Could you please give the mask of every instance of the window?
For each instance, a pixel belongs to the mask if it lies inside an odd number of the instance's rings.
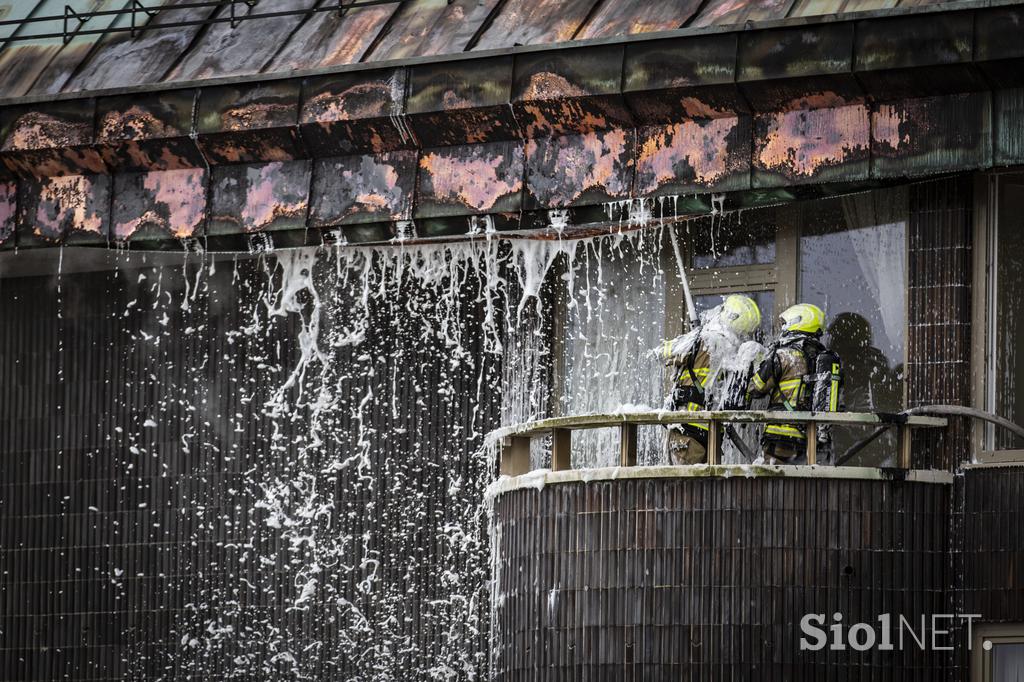
[[[904,364],[906,317],[907,225],[908,205],[906,188],[896,188],[866,192],[808,204],[804,212],[799,245],[799,300],[816,304],[825,312],[828,325],[824,342],[843,359],[845,381],[844,400],[847,411],[896,412],[904,406]],[[851,464],[880,465],[895,452],[895,435],[888,433],[857,454]],[[834,450],[840,455],[865,433],[862,429],[834,428]]]
[[[1000,625],[981,625],[975,629],[972,647],[972,682],[1020,682],[1024,677],[1024,625]]]
[[[994,212],[990,219],[987,248],[987,268],[988,280],[980,290],[987,290],[986,387],[984,398],[985,408],[1018,424],[1024,423],[1024,386],[1018,357],[1024,357],[1024,174],[1006,174],[993,177],[992,184]],[[986,430],[982,449],[989,451],[1018,451],[1024,455],[1024,441],[1005,430],[989,426]]]
[[[812,302],[824,310],[828,324],[823,342],[842,356],[845,370],[845,404],[848,411],[900,411],[905,403],[904,361],[906,326],[907,229],[908,199],[906,188],[893,188],[747,211],[693,221],[687,232],[691,285],[697,307],[703,310],[718,304],[728,293],[743,293],[754,297],[762,311],[762,336],[767,345],[777,332],[777,315],[796,302]],[[895,454],[895,435],[886,434],[859,452],[849,463],[872,466],[882,465]],[[867,433],[862,428],[833,428],[835,452],[840,455]]]
[[[847,411],[900,411],[905,403],[904,358],[906,337],[908,200],[906,188],[890,188],[831,198],[716,214],[682,222],[642,241],[633,238],[597,240],[576,245],[571,270],[560,271],[560,301],[555,305],[553,413],[560,415],[616,411],[627,405],[659,407],[669,388],[661,360],[652,350],[685,330],[686,313],[672,239],[676,239],[698,313],[714,307],[730,294],[742,293],[753,297],[762,311],[761,340],[767,346],[776,336],[779,313],[797,302],[815,303],[825,311],[828,322],[824,342],[842,356],[846,370],[845,403]],[[594,466],[615,464],[618,433],[581,432],[573,436],[573,466]],[[876,467],[895,457],[895,438],[889,433],[858,453],[849,463]],[[648,464],[660,463],[660,432],[654,429],[641,433],[639,461]],[[841,455],[870,429],[834,427],[835,452]]]

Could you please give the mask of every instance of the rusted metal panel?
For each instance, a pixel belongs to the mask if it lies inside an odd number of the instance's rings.
[[[370,71],[307,79],[303,84],[303,101],[300,114],[300,127],[309,153],[315,156],[336,156],[360,152],[380,152],[412,146],[415,141],[402,112],[409,73],[404,69],[389,69],[381,71]]]
[[[111,177],[107,175],[62,175],[62,176],[22,179],[19,184],[18,245],[26,245],[34,243],[77,243],[100,242],[106,240],[108,231]]]
[[[573,39],[598,0],[506,0],[490,26],[483,34],[473,49],[482,50],[535,44],[564,42]]]
[[[875,105],[872,110],[871,177],[880,178],[914,176],[988,166],[991,162],[992,141],[990,93],[980,92],[905,100],[898,103]]]
[[[107,166],[116,171],[169,170],[203,165],[204,159],[191,134],[193,126],[193,113],[198,90],[160,91],[145,95],[129,95],[97,99],[96,138]]]
[[[13,181],[0,182],[0,248],[6,245],[13,244],[13,238],[15,231],[15,227],[17,216],[17,183]]]
[[[735,84],[738,42],[736,33],[680,39],[661,40],[627,45],[625,52],[623,90],[628,104],[638,122],[647,125],[674,123],[686,119],[707,119],[724,117],[747,111],[747,106]]]
[[[635,195],[640,196],[660,196],[712,191],[729,191],[747,189],[750,185],[751,121],[749,115],[684,121],[665,125],[641,127],[638,131],[636,181]]]
[[[211,171],[210,204],[210,218],[207,229],[209,235],[231,234],[304,228],[307,214],[311,162],[307,160],[275,162],[254,165],[215,166]]]
[[[621,85],[624,51],[623,47],[614,45],[520,55],[516,57],[512,96],[512,104],[517,119],[526,137],[531,138],[631,126],[633,121],[621,93]]]
[[[790,100],[809,93],[825,91],[846,99],[862,96],[860,86],[852,75],[853,59],[853,23],[834,23],[803,27],[742,33],[739,42],[737,81],[741,83],[741,90],[753,109],[760,111],[774,111],[786,108]]]
[[[63,87],[63,92],[104,89],[114,84],[139,84],[159,82],[187,49],[201,28],[200,26],[185,26],[172,29],[143,31],[133,38],[126,32],[107,35]],[[159,14],[148,22],[147,26],[159,26],[164,24],[202,20],[210,17],[216,10],[211,7],[179,9],[172,12]],[[193,0],[164,0],[163,5],[189,5]]]
[[[350,9],[342,15],[335,12],[319,12],[299,27],[274,59],[263,70],[267,72],[279,72],[356,63],[363,61],[377,36],[398,7],[398,2],[391,4],[383,4]]]
[[[379,154],[318,159],[315,164],[309,224],[316,227],[377,222],[387,222],[410,219],[416,172],[417,152],[412,150],[397,150]]]
[[[513,57],[505,56],[491,59],[457,62],[448,62],[412,67],[410,78],[410,86],[406,107],[410,124],[418,140],[426,147],[508,140],[518,137],[519,131],[509,103],[511,98],[513,67]]]
[[[515,141],[439,148],[422,152],[419,158],[415,218],[516,211],[521,208],[524,171],[524,152],[522,143]]]
[[[632,190],[634,169],[635,133],[632,129],[614,129],[569,136],[528,140],[526,144],[526,161],[527,209],[540,208],[553,208],[611,201],[628,198]]]
[[[658,2],[649,2],[645,0],[621,0],[617,2],[605,2],[600,4],[587,22],[574,38],[579,39],[601,38],[671,30],[682,27],[696,12],[702,4],[699,0],[662,0]]]
[[[113,225],[111,237],[117,241],[141,239],[155,239],[182,238],[197,236],[206,216],[207,194],[206,187],[207,171],[201,168],[158,171],[119,173],[114,176]]]
[[[870,120],[868,106],[861,102],[848,102],[832,93],[822,93],[793,101],[787,111],[754,114],[753,187],[771,187],[824,182],[864,180],[869,176]]]
[[[298,131],[300,83],[295,80],[267,82],[263,84],[240,84],[205,88],[200,91],[196,126],[199,147],[210,164],[228,163],[247,163],[291,160],[303,156]]]
[[[998,87],[1015,87],[1024,86],[1024,42],[1020,38],[1024,33],[1024,9],[1017,7],[1002,7],[978,11],[975,15],[975,32],[974,61],[990,81]]]
[[[167,75],[163,80],[172,81],[186,81],[208,78],[255,74],[260,72],[263,66],[274,57],[298,26],[307,19],[308,15],[287,15],[264,19],[245,20],[233,27],[230,23],[212,24],[190,47],[184,57]],[[239,2],[235,7],[221,6],[218,17],[226,17],[233,10],[236,16],[267,12],[268,8],[258,3],[250,7]],[[312,8],[318,0],[275,0],[272,11],[279,12]]]
[[[106,170],[100,154],[92,145],[95,102],[92,98],[82,100],[10,107],[0,110],[0,154],[9,169],[22,175],[49,176],[67,174],[101,173]]]
[[[756,22],[776,20],[785,18],[793,5],[794,0],[721,0],[714,2],[708,3],[690,25],[696,27],[732,25],[744,24],[748,22]]]
[[[912,16],[857,22],[854,67],[858,77],[866,89],[879,99],[959,92],[984,88],[985,84],[979,73],[968,64],[972,58],[974,36],[973,15],[969,13],[952,13],[930,16],[925,20]]]
[[[1024,87],[997,91],[993,95],[994,164],[998,166],[1024,164]]]

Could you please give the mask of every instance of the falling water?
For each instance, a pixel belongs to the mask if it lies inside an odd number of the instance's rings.
[[[533,238],[503,236],[484,225],[468,241],[430,245],[406,242],[382,246],[334,246],[222,256],[198,252],[179,254],[175,265],[153,265],[126,251],[117,253],[115,269],[68,273],[68,255],[63,255],[58,304],[61,327],[58,348],[63,395],[88,388],[96,393],[57,425],[56,443],[75,439],[76,469],[86,466],[98,483],[65,501],[66,513],[83,515],[104,538],[101,559],[82,559],[68,570],[88,574],[124,614],[152,614],[139,624],[118,624],[122,678],[225,679],[464,680],[486,677],[490,571],[484,491],[496,468],[484,436],[499,425],[557,415],[660,406],[666,389],[659,346],[680,331],[665,319],[675,264],[664,256],[670,227],[651,220],[649,205],[624,207],[628,217],[610,233],[577,239],[567,224]],[[610,465],[617,451],[617,435],[599,431],[574,439],[575,466]],[[661,431],[641,429],[641,462],[658,462]],[[536,466],[546,466],[549,455],[540,443]],[[109,548],[141,547],[139,555]]]

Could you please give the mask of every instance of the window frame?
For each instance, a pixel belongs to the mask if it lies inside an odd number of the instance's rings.
[[[1024,168],[1012,168],[975,175],[974,212],[972,299],[971,366],[977,369],[973,370],[972,404],[983,410],[995,412],[996,321],[994,311],[998,272],[996,259],[999,229],[999,215],[1000,181],[1003,176],[1016,175],[1024,179]],[[995,444],[995,426],[987,423],[973,430],[972,441],[973,459],[978,463],[999,464],[1024,462],[1024,448],[996,449]]]
[[[972,634],[971,657],[971,682],[993,682],[992,657],[992,649],[986,650],[984,646],[984,641],[990,641],[994,644],[1024,644],[1024,623],[1002,623],[998,624],[981,624],[974,626]]]

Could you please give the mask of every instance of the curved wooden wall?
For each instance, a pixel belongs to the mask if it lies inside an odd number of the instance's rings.
[[[895,613],[919,622],[921,614],[946,613],[945,590],[949,576],[946,554],[949,485],[908,481],[736,476],[727,478],[676,477],[550,484],[498,493],[494,503],[494,565],[492,679],[499,682],[530,680],[889,680],[933,682],[944,677],[944,657],[912,650],[885,652],[800,652],[800,620],[805,613],[844,613],[844,623],[877,622],[878,613]]]

